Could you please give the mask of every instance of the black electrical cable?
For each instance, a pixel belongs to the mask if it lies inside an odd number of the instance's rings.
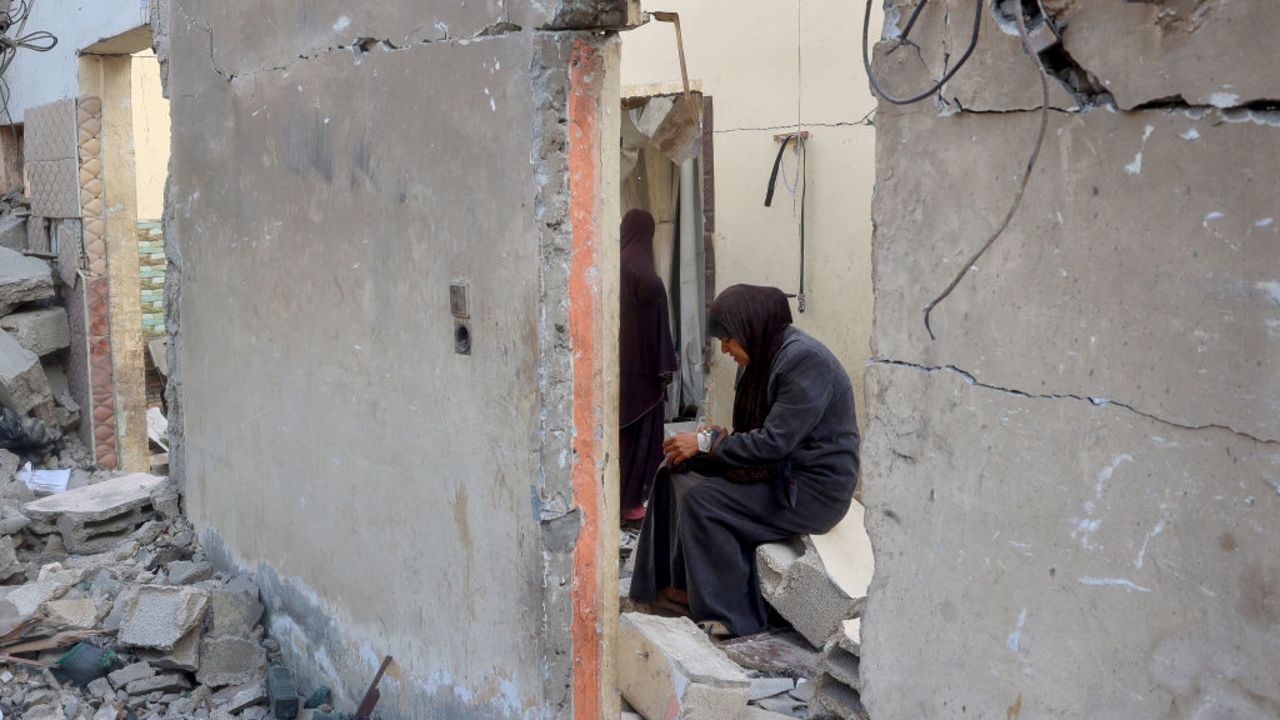
[[[899,105],[906,105],[921,101],[933,95],[939,90],[962,68],[974,51],[979,37],[984,0],[975,0],[975,18],[969,45],[954,66],[949,70],[928,90],[907,98],[901,98],[888,94],[882,87],[872,71],[869,53],[869,31],[873,0],[866,0],[862,41],[862,55],[864,67],[870,83],[875,93],[888,102]],[[923,6],[923,1],[910,20],[909,25],[913,24]]]
[[[770,208],[775,193],[776,185],[784,153],[792,140],[796,140],[801,155],[799,172],[800,192],[799,260],[800,260],[797,306],[798,312],[805,312],[807,304],[805,289],[805,265],[806,261],[805,214],[807,191],[807,148],[803,133],[798,132],[782,139],[781,146],[775,158],[768,183],[764,205]]]
[[[928,0],[920,0],[908,20],[898,40],[897,47],[907,42],[913,28],[918,19],[928,2]]]
[[[924,324],[931,340],[936,338],[930,322],[931,314],[938,304],[945,300],[1009,226],[1021,204],[1031,176],[1034,171],[1046,137],[1050,104],[1049,88],[1046,69],[1038,56],[1031,47],[1020,4],[1016,16],[1017,24],[1024,50],[1036,63],[1042,91],[1042,101],[1038,131],[1025,170],[1008,211],[1002,221],[981,247],[969,258],[945,289],[923,309]]]

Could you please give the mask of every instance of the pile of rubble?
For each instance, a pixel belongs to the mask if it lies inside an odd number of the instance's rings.
[[[757,568],[764,597],[791,628],[716,644],[688,618],[624,611],[620,621],[618,676],[624,704],[623,720],[763,720],[868,718],[860,698],[860,618],[865,598],[851,598],[830,576],[810,538],[795,538],[787,542],[761,546],[757,552]],[[631,607],[625,599],[630,563],[624,565],[624,607]]]
[[[288,669],[278,665],[279,648],[264,634],[258,588],[248,576],[218,574],[200,550],[192,527],[179,511],[179,495],[171,480],[141,473],[112,477],[99,472],[86,486],[36,499],[25,483],[11,477],[0,478],[0,673],[0,717],[33,720],[154,720],[173,718],[212,720],[280,718],[332,718],[328,689],[321,688],[309,698],[300,697]]]

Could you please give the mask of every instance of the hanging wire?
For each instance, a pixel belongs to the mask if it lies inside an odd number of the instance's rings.
[[[1025,169],[1008,211],[1002,221],[981,247],[968,259],[945,289],[923,309],[924,325],[931,339],[936,339],[930,320],[931,314],[938,304],[945,300],[1008,227],[1021,204],[1031,176],[1035,168],[1046,136],[1050,106],[1049,87],[1047,77],[1048,72],[1037,53],[1032,49],[1023,16],[1023,5],[1019,1],[1016,13],[1017,24],[1024,50],[1037,66],[1042,92],[1042,101],[1038,131]],[[1039,0],[1029,0],[1038,4]]]
[[[872,71],[869,50],[869,31],[872,9],[874,0],[866,0],[862,41],[862,55],[864,67],[871,86],[878,96],[891,103],[899,105],[906,105],[921,101],[935,94],[964,66],[976,48],[981,25],[984,0],[975,0],[975,12],[972,32],[968,46],[955,65],[945,72],[941,78],[928,90],[905,98],[892,95],[885,91]],[[921,0],[911,16],[898,44],[899,46],[906,43],[911,30],[928,0]]]
[[[11,93],[7,78],[7,71],[20,50],[27,50],[37,52],[47,52],[56,47],[59,38],[47,31],[36,31],[26,34],[26,26],[34,4],[34,0],[15,0],[7,13],[0,14],[0,106],[7,125],[13,125],[14,121],[9,108]]]

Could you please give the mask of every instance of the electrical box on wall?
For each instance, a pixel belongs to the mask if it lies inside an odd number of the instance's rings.
[[[469,289],[467,284],[462,282],[450,283],[449,295],[450,312],[454,319],[454,349],[456,354],[467,355],[471,354],[471,337],[469,325],[467,321],[470,317],[469,302]]]

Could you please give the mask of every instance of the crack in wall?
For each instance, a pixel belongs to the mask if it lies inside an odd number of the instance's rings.
[[[1013,388],[1009,388],[980,381],[971,373],[953,365],[932,366],[905,361],[881,358],[872,358],[868,363],[868,367],[879,366],[901,367],[929,373],[940,372],[948,372],[958,375],[971,385],[985,389],[1029,399],[1044,400],[1068,400],[1088,403],[1096,407],[1115,406],[1145,418],[1167,426],[1190,431],[1206,431],[1215,430],[1224,431],[1263,445],[1280,446],[1280,439],[1262,438],[1226,425],[1213,423],[1193,425],[1177,422],[1140,409],[1133,405],[1119,400],[1069,393],[1033,393]]]
[[[178,12],[182,15],[189,29],[196,28],[207,34],[209,41],[210,68],[220,77],[229,82],[274,72],[288,72],[301,61],[308,61],[337,53],[351,51],[355,57],[355,63],[359,64],[364,56],[375,49],[380,49],[385,52],[397,52],[435,44],[469,45],[474,42],[481,42],[524,31],[522,27],[504,20],[492,23],[472,35],[454,36],[446,32],[442,35],[415,40],[397,46],[393,39],[364,36],[356,36],[350,43],[330,45],[299,54],[288,63],[237,73],[228,70],[217,62],[214,30],[205,20],[191,16],[178,4]]]

